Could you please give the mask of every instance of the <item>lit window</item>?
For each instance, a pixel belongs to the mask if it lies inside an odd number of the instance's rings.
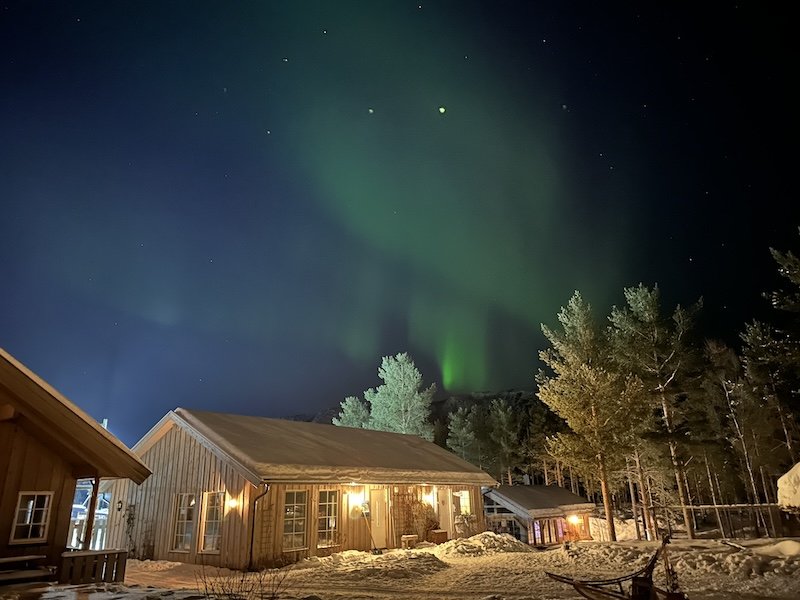
[[[302,549],[306,548],[306,527],[307,505],[307,492],[303,491],[287,491],[285,495],[284,521],[283,538],[283,551]]]
[[[326,547],[334,546],[338,544],[338,491],[320,491],[319,498],[318,513],[317,536],[317,546],[321,548]]]
[[[196,500],[194,494],[182,493],[176,496],[175,525],[172,551],[187,552],[191,551],[194,517]]]
[[[41,542],[46,541],[53,492],[19,492],[14,527],[11,534],[10,543],[33,542]]]
[[[453,510],[455,515],[468,515],[472,514],[470,499],[470,492],[467,490],[460,490],[462,491],[453,492]]]
[[[224,492],[209,492],[204,494],[202,547],[200,551],[216,553],[220,550],[221,533],[223,513]]]

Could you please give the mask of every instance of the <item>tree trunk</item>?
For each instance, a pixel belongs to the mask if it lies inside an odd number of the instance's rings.
[[[694,499],[691,495],[691,488],[688,474],[684,469],[684,480],[685,488],[687,493],[688,503],[691,516],[692,527],[696,532],[697,524],[697,519],[695,511],[690,507]]]
[[[600,453],[598,456],[599,471],[604,508],[608,526],[608,530],[610,541],[616,541],[616,534],[609,488],[608,487],[608,479],[606,466],[604,456]]]
[[[784,413],[782,407],[772,384],[771,383],[772,391],[771,397],[775,405],[780,421],[784,435],[785,442],[792,464],[796,464],[798,462],[795,453],[791,434],[788,427],[786,415]]]
[[[683,468],[677,452],[677,444],[671,437],[668,444],[675,477],[679,499],[683,515],[688,539],[694,539],[694,529],[688,504],[687,493],[685,488]],[[667,430],[671,436],[674,432],[674,427],[671,408],[665,394],[661,392],[661,401],[664,420]]]
[[[721,384],[724,392],[729,412],[729,417],[734,426],[735,432],[741,446],[746,469],[748,476],[754,504],[759,504],[759,496],[754,475],[752,458],[746,442],[744,431],[734,407],[731,395],[733,391],[729,389],[726,381],[721,380]],[[757,530],[758,528],[758,517],[753,522]],[[765,529],[766,529],[766,521],[763,521]]]
[[[766,510],[768,514],[773,539],[778,537],[777,527],[774,517],[774,512],[771,507],[767,507]],[[769,495],[767,482],[763,466],[759,467],[761,478],[765,501],[766,503],[770,503],[770,495]]]
[[[659,540],[660,534],[657,518],[657,514],[655,505],[652,493],[652,488],[649,481],[646,482],[647,488],[646,489],[650,508],[651,512],[653,528],[652,530],[655,540]]]
[[[628,458],[626,456],[626,473],[629,485],[629,491],[631,499],[631,504],[632,514],[635,526],[637,541],[642,539],[637,506],[636,495],[633,478]]]
[[[642,510],[644,518],[645,527],[648,533],[648,539],[653,540],[658,540],[658,533],[654,523],[652,501],[652,497],[649,491],[649,487],[646,483],[638,449],[634,450],[634,457],[637,473]]]
[[[711,472],[706,451],[704,449],[703,455],[706,468],[711,496],[718,525],[720,530],[720,534],[722,538],[726,538],[725,530],[718,506],[716,493],[714,487],[714,483]]]

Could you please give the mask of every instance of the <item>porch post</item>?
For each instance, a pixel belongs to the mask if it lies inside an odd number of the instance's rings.
[[[87,512],[87,517],[82,544],[82,550],[90,550],[96,509],[99,492],[99,476],[95,476],[92,481],[92,492],[89,506]]]

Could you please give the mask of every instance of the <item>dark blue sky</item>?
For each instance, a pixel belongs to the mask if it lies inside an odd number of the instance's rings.
[[[779,284],[767,247],[798,248],[795,180],[798,95],[790,90],[797,64],[787,16],[752,1],[692,7],[521,2],[8,2],[0,5],[0,282],[0,344],[130,444],[174,406],[278,416],[319,411],[375,385],[380,356],[408,350],[428,381],[454,392],[531,386],[542,343],[538,323],[550,321],[576,288],[602,313],[622,300],[622,286],[658,283],[668,304],[705,298],[703,333],[734,341],[745,320],[769,314],[760,293]]]

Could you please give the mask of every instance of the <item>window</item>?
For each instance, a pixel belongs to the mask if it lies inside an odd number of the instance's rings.
[[[201,552],[218,553],[220,549],[221,533],[223,514],[223,507],[225,492],[208,492],[204,494],[203,521],[203,530]]]
[[[285,498],[283,540],[283,551],[302,549],[306,548],[306,518],[307,492],[303,491],[286,491]]]
[[[453,509],[455,516],[472,514],[469,490],[462,490],[460,491],[453,492]]]
[[[14,528],[11,533],[10,543],[19,543],[42,542],[46,541],[53,492],[19,492]]]
[[[322,490],[319,495],[317,534],[317,547],[323,548],[338,545],[338,529],[337,525],[338,511],[338,491],[326,491]]]
[[[176,496],[175,525],[172,551],[189,552],[191,548],[196,499],[194,494],[182,493]]]

